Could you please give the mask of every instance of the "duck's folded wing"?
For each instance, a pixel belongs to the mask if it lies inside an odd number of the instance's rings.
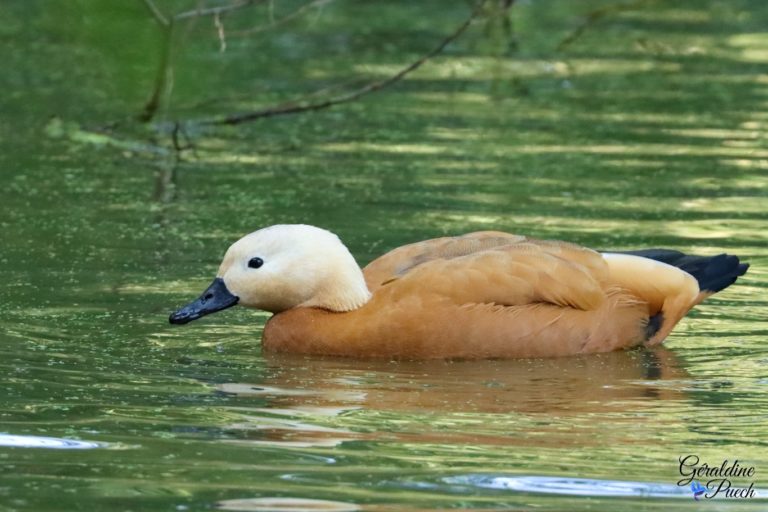
[[[395,275],[383,284],[390,299],[418,296],[433,298],[438,297],[458,305],[471,304],[493,304],[503,306],[518,306],[543,303],[583,310],[593,310],[599,308],[606,298],[605,284],[607,268],[602,258],[598,253],[572,245],[553,242],[522,241],[488,249],[449,259],[432,259],[411,268],[400,276]]]
[[[461,236],[436,238],[402,246],[385,254],[368,264],[363,270],[367,285],[372,292],[393,279],[401,277],[414,268],[425,263],[439,259],[452,259],[498,247],[523,242],[526,237],[495,231],[483,231],[466,234]]]

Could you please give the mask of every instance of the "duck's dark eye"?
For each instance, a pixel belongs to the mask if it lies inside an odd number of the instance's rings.
[[[248,267],[256,269],[261,267],[264,263],[263,259],[259,257],[255,257],[250,259],[248,263]]]

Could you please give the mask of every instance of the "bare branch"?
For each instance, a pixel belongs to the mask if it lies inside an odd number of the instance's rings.
[[[209,16],[219,16],[226,13],[251,6],[263,1],[265,0],[243,0],[227,5],[218,7],[200,8],[175,14],[173,17],[174,20],[182,20],[190,18]]]
[[[238,31],[233,33],[233,35],[240,36],[245,36],[262,32],[284,24],[300,16],[306,12],[314,8],[318,8],[334,0],[312,0],[293,11],[277,19],[273,19],[269,23]]]
[[[169,20],[165,16],[154,3],[153,0],[143,0],[143,2],[149,10],[157,22],[164,27],[168,27],[170,24]]]
[[[222,53],[226,51],[226,33],[222,22],[219,14],[214,15],[214,25],[216,29],[218,38],[220,45],[219,51]]]
[[[221,16],[227,13],[254,5],[266,0],[234,0],[228,5],[216,7],[204,7],[204,0],[199,0],[197,8],[172,15],[167,18],[152,0],[142,0],[154,18],[163,27],[163,37],[159,63],[151,96],[144,106],[138,117],[140,121],[145,122],[149,121],[154,117],[161,105],[163,93],[169,93],[169,78],[172,73],[172,60],[174,35],[178,21],[191,20],[192,22],[186,24],[188,29],[198,18],[210,16],[214,16],[214,24],[219,41],[221,53],[226,50],[226,35]]]
[[[163,33],[162,46],[154,86],[150,98],[144,106],[142,111],[139,115],[138,119],[143,122],[148,122],[153,118],[160,106],[163,92],[165,92],[168,84],[168,79],[172,68],[172,64],[174,25],[170,21]]]
[[[365,95],[394,84],[413,71],[417,69],[431,58],[442,52],[444,48],[461,36],[472,23],[480,14],[487,0],[480,0],[471,14],[457,29],[443,40],[438,46],[395,74],[383,80],[372,82],[354,91],[313,103],[306,104],[291,102],[250,112],[230,115],[222,118],[202,121],[201,124],[208,125],[235,125],[261,118],[302,112],[319,110],[355,100]]]
[[[603,19],[615,14],[619,14],[623,12],[642,8],[649,4],[653,3],[657,0],[634,0],[625,3],[615,4],[596,9],[586,15],[586,19],[569,34],[559,42],[556,51],[562,51],[582,36],[585,31]]]

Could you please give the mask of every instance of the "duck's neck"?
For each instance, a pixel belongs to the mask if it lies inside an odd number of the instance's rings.
[[[301,307],[315,307],[337,312],[351,311],[360,308],[370,300],[371,294],[367,287],[361,268],[352,260],[353,265],[338,265],[329,272],[327,277],[316,291],[312,298],[299,306]]]

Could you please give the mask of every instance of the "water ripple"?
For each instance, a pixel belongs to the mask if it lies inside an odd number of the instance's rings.
[[[49,449],[84,449],[105,448],[109,444],[90,441],[82,441],[59,438],[24,435],[0,434],[0,447],[44,448]]]
[[[217,508],[224,510],[248,512],[252,511],[269,512],[304,512],[319,511],[342,512],[351,512],[360,510],[360,507],[351,503],[327,500],[298,498],[290,497],[268,497],[266,498],[234,499],[222,501],[217,504]]]

